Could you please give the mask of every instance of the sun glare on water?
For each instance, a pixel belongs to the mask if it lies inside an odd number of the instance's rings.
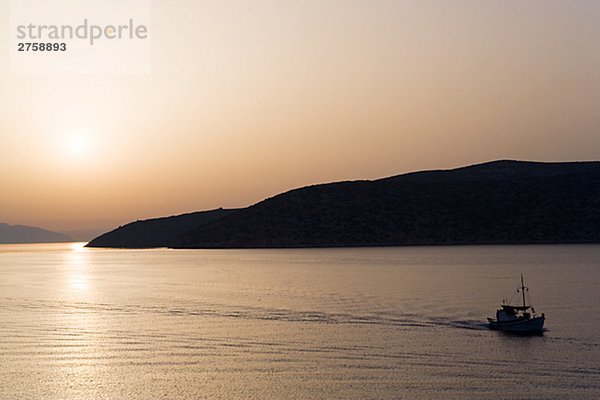
[[[86,292],[91,289],[90,283],[89,270],[90,266],[88,256],[84,247],[85,243],[74,243],[70,245],[70,249],[65,254],[68,267],[68,287],[71,292]]]

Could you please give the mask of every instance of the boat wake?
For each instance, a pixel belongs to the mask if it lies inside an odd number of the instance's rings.
[[[101,303],[51,301],[30,301],[24,304],[13,299],[6,299],[3,307],[10,307],[11,300],[13,308],[23,308],[45,312],[55,312],[68,315],[77,314],[95,314],[100,313],[134,315],[152,314],[170,317],[204,317],[234,319],[276,321],[303,323],[365,325],[372,325],[413,328],[418,327],[426,328],[447,327],[474,330],[488,330],[488,325],[476,319],[459,319],[415,313],[399,314],[387,312],[363,313],[346,313],[326,312],[314,310],[295,310],[269,307],[237,306],[213,303],[193,304],[179,307],[136,305],[121,305]]]

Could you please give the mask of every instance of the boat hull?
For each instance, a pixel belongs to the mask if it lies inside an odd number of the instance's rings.
[[[513,321],[501,322],[488,318],[489,323],[491,329],[503,331],[507,332],[522,333],[539,333],[543,332],[543,328],[545,320],[545,316],[542,316],[529,319],[521,319]]]

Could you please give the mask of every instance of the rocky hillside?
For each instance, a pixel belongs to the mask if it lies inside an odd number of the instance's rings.
[[[203,220],[201,224],[182,224],[176,216],[158,223],[150,230],[148,224],[134,236],[143,243],[180,248],[237,248],[316,247],[475,244],[574,243],[600,243],[600,162],[548,163],[513,161],[497,161],[478,165],[450,170],[416,172],[372,181],[351,181],[311,186],[286,192],[244,209],[224,211],[214,218]],[[93,241],[90,245],[109,243],[113,247],[140,247],[124,227]]]

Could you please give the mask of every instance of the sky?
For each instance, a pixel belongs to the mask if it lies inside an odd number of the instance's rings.
[[[304,185],[342,180],[373,179],[416,170],[448,168],[499,159],[555,161],[600,160],[600,1],[454,1],[314,0],[232,1],[156,0],[152,2],[152,72],[144,74],[14,74],[9,67],[8,30],[0,28],[0,222],[33,225],[61,231],[94,228],[111,228],[134,220],[200,210],[247,206],[275,194]],[[9,26],[9,0],[0,0],[0,27]]]

